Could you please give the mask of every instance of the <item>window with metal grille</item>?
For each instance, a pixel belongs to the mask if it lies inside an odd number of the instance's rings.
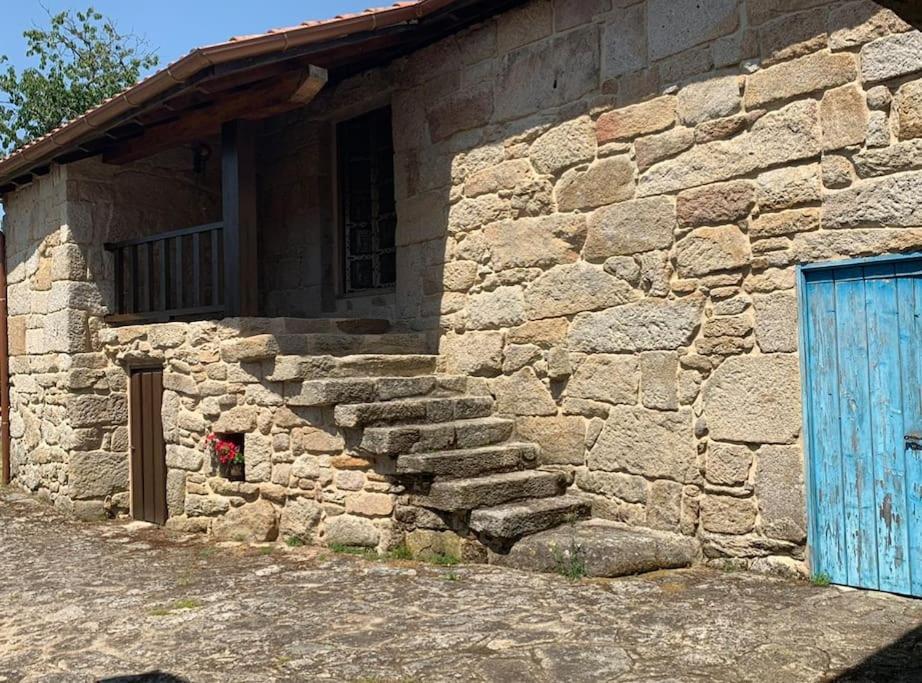
[[[340,182],[340,201],[343,229],[345,292],[394,287],[396,279],[396,214],[394,184],[394,157],[390,108],[383,108],[338,124],[337,132],[338,156]]]

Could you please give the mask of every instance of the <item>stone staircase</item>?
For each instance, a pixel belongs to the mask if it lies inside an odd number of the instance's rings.
[[[538,469],[539,446],[515,441],[515,421],[495,415],[494,400],[481,379],[437,374],[437,356],[404,352],[341,356],[312,356],[297,354],[277,356],[273,380],[286,382],[286,402],[293,406],[321,408],[332,412],[332,421],[341,431],[352,454],[372,461],[377,472],[397,478],[406,489],[409,504],[433,512],[460,536],[475,539],[493,551],[505,552],[521,537],[590,516],[590,504],[566,493],[570,480],[566,473]]]

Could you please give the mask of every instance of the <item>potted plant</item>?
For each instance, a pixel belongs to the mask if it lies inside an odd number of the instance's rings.
[[[245,460],[241,440],[233,435],[226,435],[211,433],[206,439],[218,461],[220,475],[230,481],[245,481]]]

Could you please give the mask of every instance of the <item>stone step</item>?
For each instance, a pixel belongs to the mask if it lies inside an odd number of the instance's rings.
[[[419,377],[369,377],[320,380],[310,380],[300,383],[286,383],[285,388],[286,403],[293,406],[312,407],[333,406],[343,403],[365,403],[428,395],[439,387],[438,379],[434,376],[421,376]]]
[[[267,381],[282,382],[335,378],[408,377],[412,377],[435,374],[438,357],[434,355],[411,354],[393,355],[365,354],[338,357],[326,355],[320,356],[280,355],[273,359],[271,368],[267,374]]]
[[[517,500],[532,498],[545,498],[562,494],[568,485],[565,473],[531,470],[527,470],[465,479],[447,480],[435,480],[427,495],[413,495],[410,500],[411,504],[443,511],[472,510],[483,507],[493,507]]]
[[[427,335],[420,333],[354,334],[283,334],[275,337],[280,353],[284,355],[316,355],[347,356],[359,354],[425,354],[428,350]]]
[[[394,326],[389,320],[383,319],[333,317],[329,318],[279,318],[244,318],[238,319],[237,326],[241,334],[247,336],[261,334],[283,335],[289,334],[382,334],[394,331]]]
[[[441,451],[432,453],[421,453],[401,455],[397,459],[397,474],[426,474],[447,477],[463,478],[489,473],[495,473],[535,468],[540,449],[537,445],[524,443],[510,443],[499,445],[472,449]]]
[[[467,449],[496,444],[509,440],[514,428],[514,421],[502,418],[489,417],[466,420],[458,420],[446,423],[381,427],[369,427],[364,432],[360,448],[369,453],[384,456],[398,456],[403,454],[436,451],[446,449]]]
[[[489,417],[493,410],[493,399],[489,397],[473,396],[430,398],[418,398],[371,403],[337,405],[334,412],[335,424],[341,427],[353,428],[386,424],[411,423],[436,423],[456,420]]]
[[[667,569],[689,567],[701,553],[697,542],[693,537],[599,520],[590,520],[526,536],[516,543],[507,554],[490,553],[490,563],[525,570],[555,573],[567,573],[578,570],[581,575],[611,578]]]
[[[569,495],[518,501],[494,507],[475,510],[470,514],[470,528],[476,532],[492,539],[514,539],[548,529],[588,518],[591,513],[591,503],[578,497]]]

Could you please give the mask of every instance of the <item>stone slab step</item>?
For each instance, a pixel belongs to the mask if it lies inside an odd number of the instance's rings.
[[[563,524],[576,522],[588,518],[591,513],[591,503],[576,496],[565,495],[548,498],[518,501],[494,507],[475,510],[471,513],[469,528],[492,539],[513,539],[543,531]]]
[[[448,422],[455,420],[488,417],[492,414],[494,401],[490,397],[472,396],[456,397],[418,398],[373,403],[351,404],[339,404],[334,411],[334,419],[337,426],[351,428],[375,425],[405,423],[411,422],[426,423]]]
[[[579,566],[580,572],[587,576],[611,578],[667,569],[688,567],[698,558],[700,550],[697,540],[687,536],[598,520],[593,520],[567,525],[525,537],[514,545],[509,554],[490,553],[490,563],[519,569],[552,573],[568,573],[569,569]]]
[[[432,484],[428,494],[411,496],[410,504],[445,511],[468,510],[484,507],[493,507],[517,500],[555,496],[563,493],[567,485],[566,475],[562,473],[532,470],[497,474],[465,479],[447,480],[437,480]]]
[[[474,448],[496,444],[506,441],[511,437],[515,423],[509,419],[489,417],[466,420],[458,420],[446,423],[407,425],[384,427],[368,427],[364,432],[360,448],[369,453],[384,456],[398,456],[403,454],[436,451],[444,449],[459,449]]]
[[[290,334],[384,334],[393,330],[393,325],[389,320],[383,319],[334,317],[330,318],[246,318],[236,319],[238,328],[243,335],[269,334],[279,335]]]
[[[295,381],[334,378],[409,377],[433,375],[436,371],[438,357],[434,355],[414,354],[393,355],[389,354],[362,354],[338,357],[326,355],[314,356],[286,355],[274,357],[266,380],[273,382],[291,382]]]
[[[293,334],[277,335],[276,339],[280,352],[285,355],[320,355],[343,356],[361,354],[425,354],[428,350],[428,341],[426,335],[419,333],[390,333],[386,334]]]
[[[487,473],[495,473],[535,468],[540,449],[537,445],[524,443],[511,443],[502,445],[471,449],[442,451],[433,453],[421,453],[401,455],[397,460],[397,474],[428,474],[448,477],[465,478]]]
[[[318,380],[309,380],[302,383],[285,383],[285,400],[289,405],[307,407],[333,406],[343,403],[347,404],[377,402],[430,394],[438,387],[438,379],[432,375],[419,377],[371,377]]]

